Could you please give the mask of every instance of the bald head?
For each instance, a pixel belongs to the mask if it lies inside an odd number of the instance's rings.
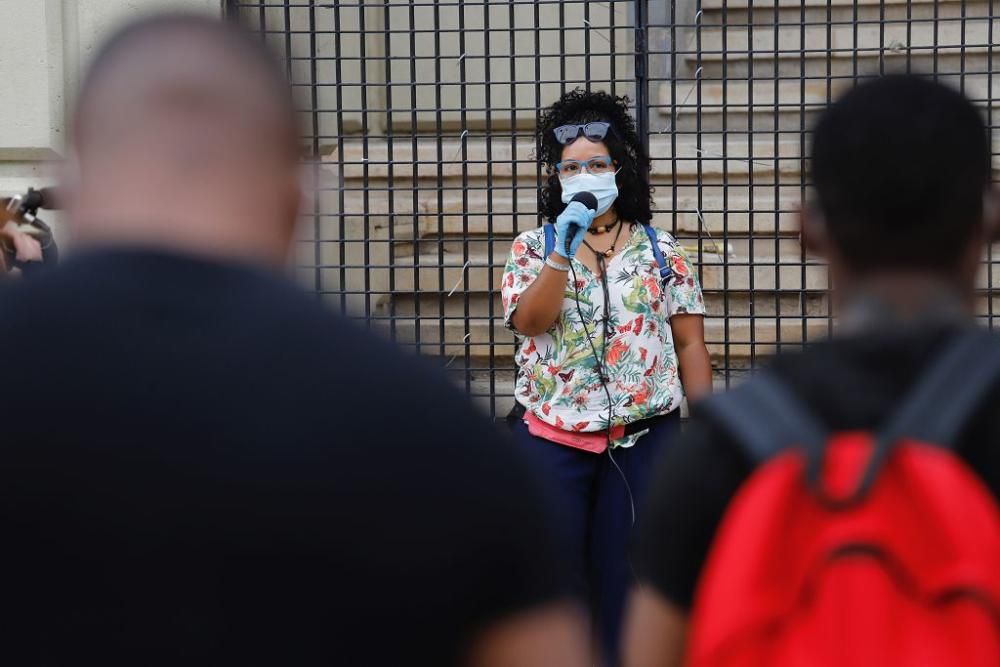
[[[279,64],[259,42],[235,26],[196,15],[164,15],[135,22],[112,37],[96,56],[80,92],[73,125],[76,173],[71,184],[78,205],[72,218],[80,241],[161,243],[185,246],[189,251],[213,253],[225,248],[261,255],[260,243],[276,244],[290,234],[298,201],[298,153],[296,116],[289,86]]]

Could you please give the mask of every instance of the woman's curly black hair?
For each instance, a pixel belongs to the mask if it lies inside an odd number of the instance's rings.
[[[599,121],[609,122],[612,128],[603,141],[620,170],[617,177],[619,194],[613,206],[623,221],[645,223],[651,220],[652,196],[649,159],[639,139],[633,119],[628,110],[629,98],[617,97],[603,91],[588,91],[578,88],[561,95],[560,99],[541,113],[538,123],[538,157],[545,166],[547,178],[539,193],[539,212],[550,223],[566,208],[561,199],[561,185],[554,165],[560,161],[564,146],[557,141],[553,132],[558,126]]]

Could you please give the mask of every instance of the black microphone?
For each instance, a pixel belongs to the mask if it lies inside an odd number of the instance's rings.
[[[580,192],[573,196],[570,203],[579,202],[589,209],[596,212],[598,206],[598,202],[596,196],[589,192]],[[570,258],[571,252],[571,248],[572,236],[567,233],[567,239],[565,240],[566,256]]]
[[[36,212],[39,208],[51,210],[61,210],[62,204],[57,188],[49,187],[37,190],[33,189],[29,189],[28,193],[22,198],[21,208],[26,211]]]

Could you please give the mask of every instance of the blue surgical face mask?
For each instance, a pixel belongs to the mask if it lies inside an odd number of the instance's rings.
[[[616,172],[609,172],[597,175],[586,172],[575,175],[560,181],[562,189],[561,199],[564,204],[570,203],[575,195],[581,192],[591,192],[596,198],[598,203],[597,216],[602,215],[611,207],[618,195],[618,190],[616,182]]]

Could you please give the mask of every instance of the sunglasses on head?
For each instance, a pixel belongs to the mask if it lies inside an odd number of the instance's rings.
[[[553,132],[557,141],[563,145],[568,145],[577,139],[581,134],[591,141],[599,141],[604,139],[607,135],[609,131],[614,132],[609,122],[591,122],[583,124],[573,124],[565,125],[555,128]]]

